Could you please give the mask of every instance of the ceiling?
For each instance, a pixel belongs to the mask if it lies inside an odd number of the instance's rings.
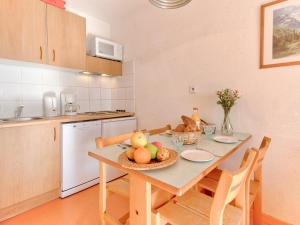
[[[115,20],[120,19],[124,17],[133,13],[138,10],[142,7],[154,7],[146,0],[66,0],[66,4],[67,8],[73,9],[77,11],[85,14],[99,19],[107,22],[111,22]]]

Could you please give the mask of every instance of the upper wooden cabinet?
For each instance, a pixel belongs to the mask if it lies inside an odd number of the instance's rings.
[[[0,57],[4,58],[28,61],[38,63],[46,63],[46,42],[47,38],[46,33],[46,4],[38,0],[0,0]]]
[[[118,61],[116,61],[100,58],[90,56],[86,56],[86,71],[89,72],[99,74],[105,74],[113,76],[118,76],[122,75],[122,63]]]
[[[69,12],[60,9],[50,5],[47,5],[47,17],[48,39],[48,64],[62,67],[73,68],[83,70],[85,69],[86,51],[86,23],[85,19],[79,16]]]
[[[86,40],[86,24],[85,19],[77,15],[44,3],[39,0],[0,0],[0,58],[4,58],[18,60],[47,64],[74,69],[85,70]]]

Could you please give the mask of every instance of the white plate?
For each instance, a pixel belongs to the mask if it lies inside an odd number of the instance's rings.
[[[217,142],[229,144],[231,144],[239,142],[238,138],[233,136],[215,136],[213,139]]]
[[[181,153],[181,157],[190,161],[199,162],[206,162],[210,161],[214,159],[214,155],[209,152],[201,150],[197,150],[193,149],[194,150],[186,150]]]

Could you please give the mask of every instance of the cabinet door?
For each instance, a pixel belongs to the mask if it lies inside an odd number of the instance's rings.
[[[34,199],[36,197],[52,191],[57,190],[57,198],[59,193],[60,179],[60,163],[59,134],[59,126],[51,123],[51,124],[32,125],[10,128],[4,128],[0,129],[0,199],[0,216],[1,214],[1,210],[18,204],[26,200]],[[30,208],[30,203],[25,206]]]
[[[39,63],[45,63],[46,61],[46,23],[46,4],[37,0],[0,0],[0,58],[4,58],[34,62]]]
[[[47,17],[48,39],[48,63],[51,65],[76,69],[84,70],[85,66],[86,46],[86,26],[85,19],[79,16],[74,14],[52,6],[47,4]]]

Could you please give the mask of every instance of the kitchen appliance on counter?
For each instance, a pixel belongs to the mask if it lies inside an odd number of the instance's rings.
[[[87,188],[99,183],[99,166],[98,161],[88,156],[88,152],[95,149],[95,138],[103,136],[112,136],[130,132],[136,129],[137,122],[135,117],[125,117],[123,118],[81,122],[73,123],[66,123],[62,125],[62,156],[61,175],[62,179],[60,196],[63,198]],[[125,173],[108,166],[107,169],[107,180],[108,182],[121,176]]]
[[[80,109],[80,107],[76,102],[76,95],[73,93],[61,92],[61,115],[67,115],[72,116],[77,115]]]
[[[87,54],[91,56],[101,57],[103,58],[121,61],[123,60],[123,46],[117,43],[92,35],[88,35],[87,40]]]
[[[45,117],[53,117],[58,116],[57,102],[57,98],[55,93],[53,92],[46,92],[43,97],[43,105],[44,113]]]

